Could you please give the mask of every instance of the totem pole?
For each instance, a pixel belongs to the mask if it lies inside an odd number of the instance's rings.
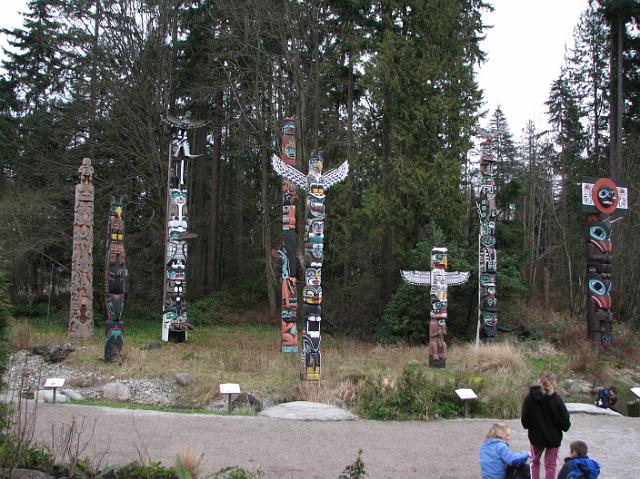
[[[281,258],[281,352],[298,352],[298,335],[296,326],[297,306],[297,287],[296,234],[296,215],[297,195],[296,186],[284,176],[282,182],[282,219],[283,243],[280,249],[272,251],[272,256]],[[284,119],[282,139],[282,162],[295,168],[296,160],[295,119]]]
[[[93,169],[90,158],[84,158],[79,169],[80,177],[80,182],[75,189],[75,207],[72,260],[70,313],[69,328],[69,336],[74,339],[86,339],[91,337],[93,332],[93,287],[92,283],[93,267],[92,255],[93,239],[94,197],[94,188],[92,183]]]
[[[195,234],[187,232],[187,220],[188,198],[186,169],[187,161],[203,155],[191,155],[187,135],[187,130],[204,126],[204,122],[167,116],[165,120],[176,130],[171,140],[169,155],[165,241],[165,265],[162,340],[167,341],[182,342],[187,340],[187,331],[194,328],[188,317],[185,300],[186,286],[187,244],[186,240],[194,238]]]
[[[611,297],[612,281],[612,224],[628,212],[628,191],[626,187],[617,185],[609,178],[598,178],[584,177],[582,183],[582,201],[583,209],[587,214],[586,240],[587,248],[587,312],[588,340],[594,344],[610,345],[612,341],[612,301]]]
[[[429,327],[429,366],[442,368],[446,367],[446,344],[443,338],[446,334],[447,304],[447,294],[448,286],[453,286],[463,284],[469,279],[470,272],[446,272],[448,257],[448,249],[444,247],[433,247],[432,252],[432,271],[401,271],[404,281],[413,285],[426,286],[430,285],[431,307]]]
[[[324,203],[325,191],[335,184],[345,179],[348,173],[348,162],[345,162],[337,168],[322,175],[323,161],[323,153],[313,151],[309,163],[309,171],[306,177],[300,171],[284,162],[274,155],[272,159],[272,165],[277,174],[287,179],[307,192],[306,205],[304,256],[305,270],[305,285],[303,289],[303,316],[304,326],[302,335],[301,370],[301,379],[313,381],[319,381],[320,377],[321,357],[320,345],[321,341],[320,330],[322,294],[321,281],[321,272],[323,261],[323,254],[325,207]]]
[[[123,325],[122,320],[125,298],[125,280],[128,273],[126,267],[124,244],[124,223],[122,217],[122,205],[123,201],[121,197],[112,197],[110,205],[110,213],[107,231],[107,242],[105,268],[105,295],[107,318],[105,325],[104,358],[105,362],[116,362],[120,357],[123,346]]]
[[[496,186],[495,182],[497,170],[497,163],[493,153],[492,140],[487,138],[481,144],[480,173],[481,181],[477,208],[479,216],[479,262],[478,279],[479,283],[478,298],[478,324],[476,337],[485,341],[491,341],[496,338],[497,322],[496,276],[497,260],[496,239],[495,235],[498,212],[496,201]]]

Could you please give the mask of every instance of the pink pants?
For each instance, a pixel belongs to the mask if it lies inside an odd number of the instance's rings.
[[[540,463],[544,451],[544,464],[545,472],[544,479],[556,479],[556,467],[559,448],[544,448],[531,445],[531,453],[532,457],[531,462],[531,475],[532,479],[540,479]]]

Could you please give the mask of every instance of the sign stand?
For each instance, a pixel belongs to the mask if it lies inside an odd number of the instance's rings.
[[[228,398],[228,413],[231,414],[231,398],[232,394],[239,394],[241,393],[239,384],[231,383],[224,384],[219,384],[220,394],[227,394]]]
[[[53,391],[53,403],[56,403],[56,395],[57,389],[63,387],[63,386],[65,382],[65,378],[49,378],[45,381],[44,388],[47,389],[52,389]]]
[[[464,405],[464,417],[467,418],[468,416],[468,405],[469,401],[477,399],[477,396],[473,390],[464,388],[455,390],[455,391],[459,398],[463,401]]]

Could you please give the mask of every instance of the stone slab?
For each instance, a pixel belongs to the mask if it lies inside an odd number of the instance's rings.
[[[623,416],[617,412],[610,409],[599,408],[593,404],[581,403],[565,403],[566,406],[569,413],[572,414],[580,413],[594,415],[595,415]]]
[[[286,419],[306,421],[347,421],[359,419],[349,411],[331,405],[305,401],[294,401],[296,402],[284,403],[271,407],[260,412],[260,416],[278,419]]]

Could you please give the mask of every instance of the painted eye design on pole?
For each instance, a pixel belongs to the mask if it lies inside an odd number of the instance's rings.
[[[608,236],[607,232],[603,227],[599,226],[591,226],[589,232],[591,237],[598,240],[606,240]]]
[[[603,296],[608,293],[608,289],[604,282],[599,279],[590,279],[589,282],[589,289],[597,295],[602,296]]]

